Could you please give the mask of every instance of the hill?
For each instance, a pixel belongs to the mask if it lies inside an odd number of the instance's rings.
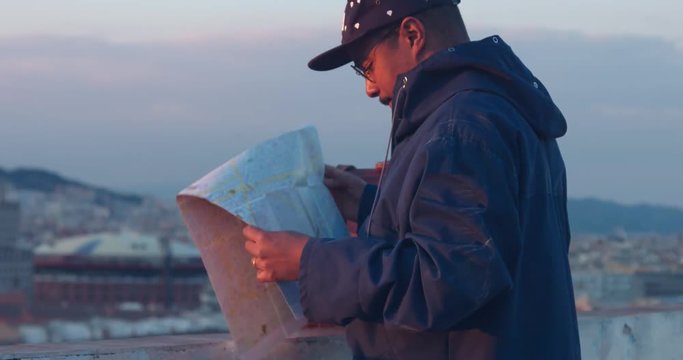
[[[107,206],[117,203],[122,203],[130,205],[140,205],[144,199],[142,196],[120,193],[103,188],[86,184],[63,177],[53,172],[40,169],[19,169],[8,171],[0,168],[0,183],[4,182],[9,184],[17,190],[27,190],[45,193],[52,193],[61,189],[69,188],[89,191],[93,192],[94,196],[93,202],[98,205]]]
[[[571,226],[573,234],[606,234],[613,233],[618,230],[622,230],[628,233],[658,233],[662,234],[683,233],[683,209],[671,207],[652,205],[624,205],[609,201],[589,198],[585,199],[569,199],[568,208]]]
[[[658,233],[662,234],[683,233],[683,209],[671,207],[652,205],[625,205],[614,202],[590,198],[584,199],[569,199],[568,206],[571,227],[573,235],[590,234],[611,234],[617,231],[625,231],[629,233]],[[115,209],[122,207],[141,205],[146,198],[142,196],[121,193],[69,179],[50,171],[39,169],[18,169],[11,171],[6,171],[0,168],[0,183],[7,182],[19,190],[29,190],[47,193],[51,193],[67,188],[73,188],[93,192],[93,204]]]

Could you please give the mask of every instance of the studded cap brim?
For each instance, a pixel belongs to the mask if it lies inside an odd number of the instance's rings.
[[[352,60],[348,50],[351,44],[350,43],[338,46],[323,53],[310,60],[308,64],[309,68],[316,71],[327,71],[335,69],[350,63]]]

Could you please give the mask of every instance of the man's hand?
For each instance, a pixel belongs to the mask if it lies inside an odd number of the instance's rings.
[[[310,238],[304,235],[291,232],[268,232],[247,225],[242,232],[246,239],[245,248],[252,257],[252,264],[257,270],[257,280],[264,282],[289,281],[297,280],[299,276],[300,259],[303,249]]]
[[[346,171],[334,167],[326,164],[324,182],[332,194],[337,205],[344,219],[352,221],[357,221],[359,203],[365,187],[366,183],[363,179]]]

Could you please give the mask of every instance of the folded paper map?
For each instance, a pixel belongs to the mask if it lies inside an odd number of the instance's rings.
[[[270,231],[294,231],[318,238],[336,238],[348,236],[348,231],[331,195],[323,183],[324,163],[316,130],[312,126],[283,135],[250,148],[209,173],[179,193],[177,203],[194,242],[199,249],[210,280],[239,351],[243,352],[287,336],[305,324],[301,307],[297,282],[288,282],[271,285],[259,283],[249,255],[244,249],[244,239],[241,232],[245,223]]]

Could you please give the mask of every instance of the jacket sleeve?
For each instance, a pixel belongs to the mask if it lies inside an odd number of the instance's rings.
[[[359,207],[357,215],[357,224],[361,225],[365,220],[371,211],[372,206],[374,201],[377,190],[377,186],[373,184],[367,184],[364,189],[363,193],[359,202]]]
[[[511,277],[498,246],[508,249],[519,241],[516,202],[516,174],[511,160],[501,158],[491,146],[479,141],[455,141],[451,137],[430,141],[416,154],[409,173],[417,172],[419,178],[415,192],[412,196],[409,214],[409,228],[404,238],[394,241],[378,238],[311,239],[304,248],[301,261],[300,281],[301,299],[305,315],[310,321],[344,325],[355,319],[376,322],[416,331],[447,330],[512,286]]]

